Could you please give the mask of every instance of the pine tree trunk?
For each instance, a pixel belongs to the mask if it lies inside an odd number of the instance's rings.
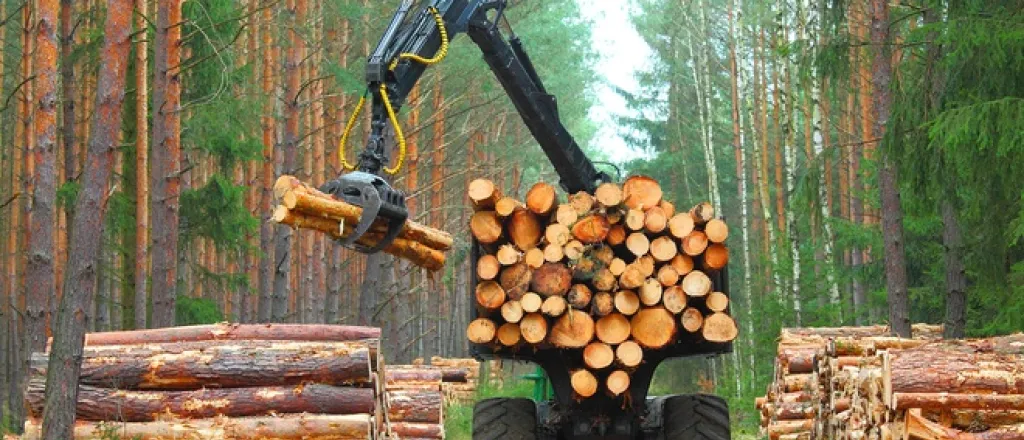
[[[154,167],[151,178],[152,186],[151,194],[154,205],[151,215],[152,246],[155,251],[152,256],[152,295],[153,301],[151,326],[156,328],[173,326],[175,322],[175,299],[178,281],[178,246],[179,196],[181,189],[182,177],[180,173],[182,156],[180,148],[180,99],[181,89],[180,74],[177,70],[181,59],[182,0],[158,0],[155,44],[154,81],[153,155]]]
[[[312,181],[318,187],[324,185],[326,172],[325,155],[326,129],[324,122],[324,82],[318,79],[320,75],[320,65],[323,61],[318,49],[311,65],[310,81],[315,81],[311,90],[310,101],[312,101],[312,123],[310,128],[313,134],[313,149],[314,175]],[[320,234],[313,235],[312,282],[310,288],[312,292],[311,304],[308,308],[306,322],[321,322],[324,305],[323,300],[326,289],[325,268],[326,249],[325,237]],[[314,6],[316,24],[314,31],[313,42],[325,41],[323,37],[323,24],[321,7],[321,2],[314,2]]]
[[[136,42],[135,65],[136,106],[136,139],[135,143],[136,153],[136,217],[134,297],[134,325],[136,329],[145,329],[147,324],[149,261],[148,245],[149,235],[149,181],[148,106],[149,102],[148,87],[148,33],[143,33]],[[148,28],[148,0],[136,0],[135,28],[137,32]]]
[[[343,281],[342,272],[342,262],[344,254],[341,246],[331,245],[331,265],[328,277],[328,285],[327,296],[325,300],[325,323],[334,324],[338,322],[340,317],[339,308]],[[350,21],[346,18],[342,18],[340,25],[340,41],[341,53],[339,59],[339,68],[345,70],[348,66],[348,56],[350,37]],[[336,135],[332,145],[336,145],[346,119],[345,112],[354,111],[346,106],[348,96],[340,92],[335,107],[337,113],[334,123]],[[333,172],[338,174],[343,170],[337,153],[332,154]],[[349,260],[348,265],[354,265],[354,261]],[[347,6],[348,2],[344,0],[343,4]]]
[[[38,0],[35,13],[34,92],[38,106],[33,117],[34,129],[33,159],[36,165],[34,192],[31,201],[29,254],[26,275],[27,297],[26,320],[26,349],[31,350],[41,350],[45,345],[49,298],[56,290],[54,256],[54,226],[56,222],[56,149],[58,92],[57,87],[57,50],[58,2],[54,0]]]
[[[273,183],[276,179],[274,170],[275,166],[275,122],[273,97],[274,89],[274,68],[276,64],[273,35],[273,18],[274,8],[266,7],[262,12],[260,27],[263,53],[261,79],[261,89],[266,100],[264,104],[264,114],[261,119],[263,150],[263,166],[260,184],[262,188],[260,203],[261,220],[260,233],[260,249],[263,254],[259,264],[259,298],[257,310],[257,322],[269,322],[272,316],[272,300],[275,256],[273,238],[276,230],[268,218],[272,211],[273,197]]]
[[[76,202],[76,211],[91,213],[75,217],[72,227],[74,242],[70,250],[68,275],[65,280],[64,294],[54,326],[54,339],[47,372],[46,402],[43,413],[43,439],[56,440],[71,438],[75,414],[75,405],[83,351],[84,337],[88,324],[98,267],[102,236],[102,220],[107,207],[105,190],[112,168],[112,156],[120,127],[121,111],[125,90],[127,63],[123,61],[129,57],[132,8],[132,0],[109,0],[106,7],[105,38],[101,54],[94,126],[84,173],[82,190]]]
[[[297,28],[298,0],[290,0],[286,7],[290,9],[288,34],[289,39],[284,66],[284,114],[285,120],[282,159],[278,174],[294,174],[297,170],[296,157],[299,139],[299,121],[298,94],[300,86],[301,50],[302,41]],[[275,241],[275,262],[276,271],[274,280],[272,322],[284,322],[288,319],[290,278],[292,266],[292,229],[283,225],[276,228]]]
[[[762,28],[759,38],[759,45],[761,56],[761,84],[759,88],[761,96],[760,117],[760,126],[761,142],[754,141],[754,155],[761,158],[755,161],[755,172],[759,177],[759,195],[762,201],[762,212],[766,234],[765,239],[768,245],[771,264],[770,269],[774,287],[774,294],[778,299],[784,294],[780,271],[780,263],[776,238],[775,225],[772,220],[771,204],[772,200],[770,196],[769,186],[769,143],[767,86],[767,60],[764,43],[765,33]]]
[[[880,167],[878,172],[881,191],[882,207],[882,230],[885,253],[885,265],[886,285],[889,298],[889,322],[894,336],[911,337],[911,326],[909,314],[907,278],[904,247],[903,216],[898,185],[897,170],[887,152],[883,150]],[[873,139],[880,139],[885,135],[886,125],[890,116],[891,96],[890,86],[892,71],[889,41],[891,41],[888,3],[882,0],[871,0],[871,39],[873,46],[880,49],[876,55],[872,75],[872,93],[875,116],[872,126]]]
[[[966,316],[966,272],[963,261],[964,245],[960,225],[951,201],[944,200],[941,207],[943,224],[943,243],[945,255],[946,287],[946,309],[944,337],[949,338],[965,338]]]
[[[74,62],[72,55],[72,51],[74,43],[74,25],[73,18],[74,2],[70,0],[61,0],[60,4],[61,76],[62,91],[61,95],[62,105],[62,134],[64,170],[65,180],[69,182],[77,178],[76,140],[75,135],[76,126],[74,93],[75,89]],[[69,205],[65,208],[66,214],[66,225],[70,225],[73,221],[73,207]],[[70,231],[65,230],[66,240],[71,241]]]
[[[8,268],[13,265],[13,254],[8,254],[8,242],[14,236],[7,230],[0,226],[0,252],[4,252],[0,259],[0,274],[4,274],[5,280],[0,281],[0,353],[10,353],[9,338],[12,331],[9,322],[11,318],[10,309],[11,292],[6,279],[8,275]],[[8,178],[8,170],[14,168],[10,154],[7,149],[11,144],[6,142],[6,130],[0,133],[0,165],[0,194],[0,214],[9,219],[8,213],[14,211],[17,194],[17,186],[14,181]],[[0,364],[0,420],[4,420],[7,415],[7,411],[10,357],[5,355]],[[0,78],[4,78],[6,71],[5,57],[0,55]],[[0,47],[6,47],[6,31],[1,31],[0,36]],[[0,1],[0,17],[6,17],[6,2]],[[4,81],[0,81],[0,96],[4,96],[5,90]],[[11,227],[9,221],[1,224]]]

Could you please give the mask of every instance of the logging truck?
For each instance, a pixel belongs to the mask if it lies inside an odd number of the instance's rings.
[[[362,210],[351,232],[335,236],[340,244],[368,254],[384,250],[398,255],[397,243],[409,243],[405,195],[382,176],[399,171],[406,142],[396,115],[427,67],[443,60],[452,38],[464,33],[481,49],[485,61],[558,174],[562,189],[569,195],[595,195],[600,203],[600,186],[606,185],[622,215],[581,210],[562,226],[558,220],[543,254],[528,253],[535,263],[527,267],[512,265],[499,271],[521,270],[535,281],[547,279],[556,284],[528,287],[541,292],[507,292],[500,282],[480,279],[481,258],[520,262],[520,253],[537,248],[539,219],[557,218],[554,187],[539,185],[531,206],[540,198],[541,207],[505,204],[510,213],[521,212],[529,231],[504,239],[513,245],[495,258],[504,220],[488,203],[473,218],[474,238],[471,247],[472,286],[477,290],[478,306],[471,313],[468,332],[474,356],[536,362],[548,375],[556,398],[543,402],[517,398],[496,398],[479,401],[474,408],[473,439],[728,439],[730,414],[723,399],[709,395],[647,396],[656,367],[668,357],[711,356],[731,352],[736,325],[727,314],[728,279],[723,258],[715,270],[692,270],[694,260],[708,266],[705,249],[725,250],[708,241],[709,205],[699,205],[689,213],[673,215],[671,204],[662,205],[661,189],[640,178],[617,185],[607,173],[598,170],[560,121],[555,98],[546,90],[522,44],[504,17],[509,0],[404,0],[366,63],[367,89],[357,108],[371,107],[371,132],[356,164],[343,163],[348,171],[319,190]],[[586,275],[587,285],[635,285],[617,292],[585,292],[571,283],[577,274],[567,273],[569,256],[593,251],[602,268]],[[655,275],[654,269],[671,265],[680,240],[684,249],[678,263],[691,268],[693,274],[683,279],[679,269]],[[624,259],[602,250],[615,230]],[[341,140],[341,152],[359,114],[353,111]],[[706,299],[713,309],[687,307],[687,299]],[[388,169],[390,146],[398,145],[398,165]],[[581,234],[599,234],[592,242],[576,240]],[[490,238],[480,241],[480,227],[491,232]],[[512,315],[502,321],[489,318],[501,312]],[[607,369],[617,355],[620,369]],[[685,230],[685,235],[666,234],[668,230]],[[608,206],[591,202],[593,210]],[[644,231],[660,231],[649,236]]]

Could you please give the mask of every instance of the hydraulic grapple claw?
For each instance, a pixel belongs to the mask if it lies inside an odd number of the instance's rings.
[[[391,187],[383,178],[366,172],[356,171],[341,176],[337,179],[327,182],[320,190],[345,202],[362,208],[360,220],[352,231],[338,241],[342,246],[369,254],[378,252],[390,244],[400,233],[408,216],[404,193]],[[357,240],[369,231],[371,227],[378,220],[384,221],[387,228],[383,238],[372,247],[358,244]]]

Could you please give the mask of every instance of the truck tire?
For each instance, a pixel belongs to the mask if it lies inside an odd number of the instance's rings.
[[[696,395],[680,395],[671,397],[665,400],[663,411],[663,430],[665,440],[730,440],[730,434],[729,412],[727,404],[722,398],[712,395],[698,394]]]
[[[474,406],[472,440],[537,440],[536,428],[537,424],[536,407],[533,400],[525,398],[491,398],[479,402]]]

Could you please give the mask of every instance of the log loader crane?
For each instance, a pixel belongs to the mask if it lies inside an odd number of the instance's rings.
[[[366,253],[376,253],[396,237],[407,217],[404,193],[390,186],[384,175],[398,173],[405,151],[405,140],[396,115],[427,67],[441,61],[447,53],[451,39],[464,33],[481,49],[483,57],[558,174],[562,188],[570,194],[580,191],[594,192],[597,186],[612,179],[596,168],[560,121],[555,97],[548,93],[520,40],[511,29],[504,15],[511,0],[403,0],[365,66],[367,89],[346,126],[339,148],[346,173],[324,185],[322,190],[363,209],[361,219],[348,239],[341,239],[341,245]],[[545,347],[533,352],[517,352],[481,346],[472,349],[479,360],[497,357],[538,363],[550,379],[556,398],[545,402],[516,398],[497,398],[480,401],[474,408],[473,438],[477,440],[552,439],[611,439],[720,440],[729,438],[728,410],[723,399],[708,395],[677,395],[652,398],[646,396],[656,368],[664,359],[689,356],[712,356],[731,351],[731,344],[710,344],[692,335],[680,334],[670,346],[651,353],[633,374],[631,390],[619,398],[596,396],[579,402],[574,397],[570,382],[571,363],[561,348]],[[361,109],[368,100],[371,114],[371,133],[355,165],[344,161],[344,146]],[[385,239],[371,249],[354,243],[377,220],[389,224]],[[714,284],[727,292],[727,275],[724,270],[715,275]],[[389,168],[388,148],[397,144],[398,154],[396,166]],[[475,241],[471,247],[471,267],[475,267],[481,247]]]

